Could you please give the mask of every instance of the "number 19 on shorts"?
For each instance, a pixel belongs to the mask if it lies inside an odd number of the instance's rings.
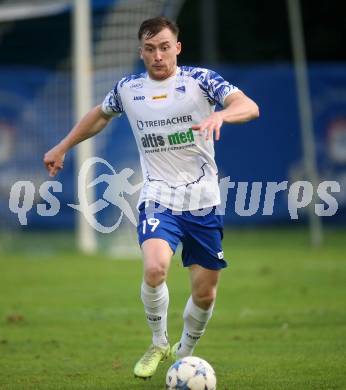
[[[160,220],[156,218],[148,218],[147,220],[143,220],[142,225],[142,231],[144,235],[145,233],[146,235],[147,231],[153,233],[156,229],[158,226],[160,222]],[[150,230],[147,230],[148,229]]]

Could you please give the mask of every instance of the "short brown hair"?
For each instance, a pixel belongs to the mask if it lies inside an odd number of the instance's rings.
[[[144,21],[141,23],[138,33],[138,38],[140,41],[144,35],[147,39],[153,37],[165,28],[168,28],[177,38],[179,33],[179,29],[176,23],[162,16],[158,16]]]

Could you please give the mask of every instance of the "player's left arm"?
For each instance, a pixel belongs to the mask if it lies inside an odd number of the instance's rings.
[[[220,140],[220,129],[223,123],[243,123],[255,119],[259,117],[259,108],[255,102],[244,94],[242,91],[237,91],[225,97],[224,103],[224,107],[221,111],[214,112],[198,124],[192,126],[192,129],[200,132],[207,131],[206,138],[207,140],[212,138],[213,133],[215,132],[215,140]]]

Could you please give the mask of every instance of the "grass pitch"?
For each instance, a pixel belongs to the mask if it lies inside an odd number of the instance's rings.
[[[328,231],[325,245],[318,249],[310,249],[306,230],[227,231],[224,243],[225,254],[230,266],[223,272],[215,312],[206,332],[196,350],[196,354],[209,361],[217,372],[218,390],[249,389],[326,389],[346,389],[346,230]],[[0,256],[0,389],[120,389],[125,390],[164,389],[165,375],[170,363],[163,363],[151,381],[142,381],[134,378],[132,373],[133,365],[150,343],[150,336],[145,320],[139,296],[141,277],[141,261],[115,261],[103,256],[88,257],[72,252],[46,253],[38,251],[34,252],[19,252]],[[172,344],[179,338],[182,325],[181,314],[189,293],[187,273],[176,258],[172,264],[168,282],[170,290],[169,332]]]

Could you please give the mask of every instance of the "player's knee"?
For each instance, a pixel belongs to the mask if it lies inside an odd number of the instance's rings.
[[[153,264],[148,266],[147,266],[145,270],[145,275],[144,275],[146,283],[153,287],[155,287],[162,283],[166,278],[166,271],[165,267],[160,264]]]
[[[196,305],[206,310],[212,305],[216,298],[216,288],[211,288],[209,289],[196,291],[192,293],[193,299]]]

